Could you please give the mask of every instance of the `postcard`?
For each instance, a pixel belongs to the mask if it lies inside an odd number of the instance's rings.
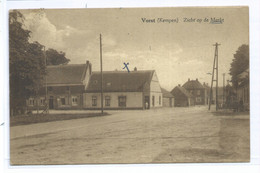
[[[10,90],[10,165],[53,165],[96,164],[191,163],[217,163],[250,162],[250,122],[249,49],[249,8],[245,6],[234,6],[232,7],[185,7],[139,8],[69,9],[18,9],[9,11],[9,68]]]

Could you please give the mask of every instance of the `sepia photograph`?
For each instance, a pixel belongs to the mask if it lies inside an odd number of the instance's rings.
[[[10,165],[62,165],[95,164],[140,164],[163,163],[250,163],[250,111],[249,26],[249,8],[245,6],[211,7],[173,7],[139,8],[104,8],[82,9],[13,9],[9,11],[9,42],[10,156]]]

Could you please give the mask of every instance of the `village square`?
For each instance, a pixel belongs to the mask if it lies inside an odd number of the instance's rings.
[[[88,25],[83,22],[72,27],[73,19],[68,20],[74,13],[68,10],[59,14],[68,18],[57,18],[56,11],[52,10],[31,10],[10,11],[9,17],[10,37],[10,161],[11,165],[40,165],[116,163],[184,163],[207,162],[250,162],[250,103],[248,26],[243,23],[234,29],[226,29],[233,26],[225,23],[230,21],[224,9],[220,9],[224,16],[214,29],[217,34],[220,29],[224,33],[216,36],[214,42],[207,28],[213,26],[195,25],[194,32],[187,32],[187,25],[192,28],[191,24],[179,24],[178,32],[161,24],[150,26],[139,18],[145,13],[139,9],[117,10],[107,10],[111,16],[122,16],[122,19],[107,17],[106,13],[101,13],[99,17],[104,21],[110,19],[106,24],[92,22],[92,16],[98,14],[91,11],[87,12],[83,10],[78,13],[86,16],[92,25]],[[138,15],[135,26],[121,25],[118,29],[113,22],[128,20],[133,22],[133,18],[125,14]],[[240,9],[232,9],[234,13],[240,14],[240,10],[248,15],[247,7]],[[230,43],[226,36],[234,37],[235,45]],[[235,32],[241,34],[241,39],[230,34]],[[101,32],[105,26],[110,29],[106,32]],[[173,12],[169,9],[164,9],[166,14]],[[146,9],[151,14],[147,18],[155,18],[150,11]],[[159,15],[161,9],[153,9]],[[81,30],[83,26],[92,30]],[[84,47],[85,38],[89,43]],[[62,21],[70,21],[71,26]],[[176,14],[183,14],[176,9]],[[202,28],[205,33],[199,32]],[[220,43],[215,42],[219,38]],[[137,25],[141,30],[136,29]]]

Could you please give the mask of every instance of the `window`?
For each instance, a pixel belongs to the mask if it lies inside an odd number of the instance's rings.
[[[44,98],[40,98],[40,105],[43,106],[45,105],[45,99]]]
[[[154,108],[155,104],[155,96],[152,96],[152,105]]]
[[[118,99],[118,106],[121,107],[126,107],[126,96],[119,96]]]
[[[201,93],[201,91],[199,89],[197,92],[197,95],[200,95]]]
[[[161,96],[159,96],[159,105],[161,105]]]
[[[201,97],[196,97],[196,102],[201,102]]]
[[[66,103],[65,102],[65,98],[61,98],[60,101],[61,99],[61,105],[65,105]]]
[[[30,106],[34,106],[34,99],[33,98],[29,98],[29,104]]]
[[[78,105],[78,100],[77,96],[72,96],[72,104],[73,106]]]
[[[52,87],[48,87],[48,91],[52,91],[54,89]]]
[[[110,97],[111,96],[105,96],[105,106],[110,106],[110,99],[111,101]]]
[[[92,106],[97,106],[97,96],[92,96]]]

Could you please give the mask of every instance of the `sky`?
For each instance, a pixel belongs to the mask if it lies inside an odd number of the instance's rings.
[[[194,80],[197,78],[203,85],[203,82],[210,84],[212,76],[208,74],[212,72],[215,49],[214,45],[217,41],[220,45],[218,49],[219,65],[219,86],[223,85],[223,78],[222,74],[225,73],[226,80],[232,78],[228,75],[233,56],[238,48],[243,44],[249,44],[249,19],[247,7],[221,7],[215,8],[211,7],[205,8],[182,8],[142,8],[100,9],[53,9],[31,10],[21,10],[25,17],[24,27],[32,31],[30,41],[37,41],[48,48],[52,48],[66,53],[66,57],[71,60],[69,64],[81,64],[89,60],[92,64],[93,71],[100,71],[100,34],[102,34],[103,71],[119,70],[123,71],[124,63],[129,63],[130,73],[136,66],[138,70],[156,70],[161,86],[169,91],[179,84],[183,85],[188,79]],[[157,22],[158,18],[178,20],[178,22]],[[215,24],[210,24],[211,18],[220,19],[223,23]],[[143,22],[143,18],[148,19],[155,20],[155,22]],[[191,19],[196,19],[184,22],[184,18]],[[205,17],[209,20],[204,22]]]

